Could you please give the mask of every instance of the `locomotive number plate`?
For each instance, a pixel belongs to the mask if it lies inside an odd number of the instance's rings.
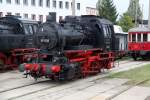
[[[41,39],[41,42],[44,43],[49,43],[50,40],[48,39]]]

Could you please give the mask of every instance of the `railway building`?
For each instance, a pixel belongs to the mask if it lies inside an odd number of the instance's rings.
[[[114,30],[116,38],[116,46],[117,50],[122,51],[127,51],[128,49],[128,33],[124,32],[123,31],[121,27],[117,25],[114,25]]]
[[[0,17],[4,17],[6,15],[13,15],[22,16],[24,18],[31,19],[33,20],[45,22],[46,20],[46,18],[49,12],[55,12],[56,14],[56,20],[58,21],[65,18],[65,16],[70,15],[72,15],[72,0],[0,0]],[[96,2],[93,2],[89,3],[84,1],[86,0],[75,0],[75,15],[77,16],[91,14],[96,14]]]

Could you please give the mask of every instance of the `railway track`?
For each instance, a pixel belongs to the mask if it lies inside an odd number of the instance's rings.
[[[144,80],[139,82],[134,84],[134,85],[129,86],[125,89],[114,95],[108,98],[107,100],[112,100],[116,97],[131,89],[135,87],[136,86],[140,85],[145,82],[149,81],[150,79],[146,79]]]
[[[26,87],[32,85],[38,84],[50,81],[51,80],[45,79],[41,79],[37,81],[33,80],[34,79],[29,77],[29,79],[27,78],[23,78],[23,75],[21,74],[17,71],[9,71],[11,72],[4,73],[0,75],[0,82],[1,82],[5,85],[7,85],[7,88],[3,89],[3,88],[0,89],[0,93],[5,92],[12,90],[17,89],[24,87]],[[12,83],[11,87],[8,86],[11,81]],[[15,83],[19,84],[15,86],[15,84],[13,87],[13,83],[14,85]],[[104,75],[104,73],[100,74],[103,75]],[[129,62],[131,62],[130,60]],[[126,63],[128,63],[127,61]],[[8,82],[9,80],[9,84]]]
[[[0,79],[0,85],[2,88],[4,84],[5,85],[11,84],[8,87],[10,88],[7,88],[7,86],[4,86],[5,88],[0,89],[0,99],[3,100],[20,100],[26,97],[30,98],[30,95],[37,97],[35,94],[39,92],[44,95],[45,92],[43,91],[50,91],[52,92],[57,90],[57,92],[61,90],[62,91],[70,88],[79,87],[77,90],[81,90],[92,86],[96,84],[93,83],[97,80],[101,80],[104,77],[108,75],[108,73],[103,73],[99,75],[86,78],[87,79],[79,79],[75,81],[67,82],[55,82],[48,80],[41,80],[37,81],[37,82],[32,79],[29,78],[25,79],[22,78],[20,73],[18,73],[16,74],[14,72],[11,72],[11,74],[8,73],[4,73],[0,78],[8,74],[11,75],[14,77],[12,77],[12,78],[10,82],[7,82],[7,79],[10,80],[11,76],[10,77],[6,77],[6,79]],[[138,62],[131,61],[127,62],[122,62],[120,63],[122,67],[118,67],[113,69],[107,72],[114,72],[118,70],[120,71],[127,70],[125,67],[128,67],[132,65],[136,66],[138,65],[142,65],[146,62]],[[21,80],[21,83],[17,83],[18,82],[20,82]],[[13,76],[13,73],[14,74],[16,75]],[[15,84],[16,83],[16,85],[12,85]],[[17,82],[16,80],[17,78]],[[80,87],[78,86],[82,86]],[[114,86],[113,88],[115,88]],[[16,79],[15,77],[16,76]],[[70,92],[71,94],[71,91]]]

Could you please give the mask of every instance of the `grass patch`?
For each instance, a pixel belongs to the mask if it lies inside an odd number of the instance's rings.
[[[145,65],[145,66],[138,68],[127,71],[117,73],[109,75],[108,78],[119,78],[130,79],[129,83],[128,81],[127,84],[131,84],[131,85],[144,81],[146,82],[143,82],[142,85],[146,86],[150,86],[150,65]],[[149,80],[147,81],[144,80]]]

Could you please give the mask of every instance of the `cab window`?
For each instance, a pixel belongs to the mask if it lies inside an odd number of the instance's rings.
[[[32,25],[34,33],[38,32],[37,31],[38,25],[34,24],[35,25]]]
[[[103,31],[105,36],[110,37],[111,35],[110,29],[111,30],[109,26],[107,25],[103,25]]]
[[[34,35],[32,34],[36,33],[37,27],[39,27],[35,24],[24,24],[24,30],[26,35]]]
[[[32,35],[34,33],[30,32],[33,30],[30,30],[31,28],[30,29],[28,24],[24,24],[24,31],[26,35]]]
[[[112,31],[111,28],[111,26],[107,26],[108,30],[108,33],[111,38]]]
[[[103,28],[104,36],[107,36],[107,31],[105,27],[105,25],[103,25]]]

